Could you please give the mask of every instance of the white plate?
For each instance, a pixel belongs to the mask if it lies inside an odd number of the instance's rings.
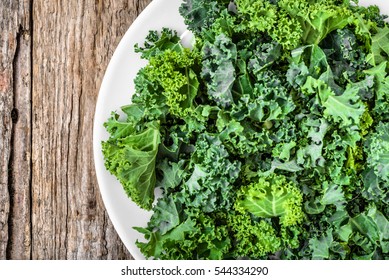
[[[140,56],[134,52],[134,47],[135,43],[142,44],[149,30],[159,30],[163,27],[168,27],[177,30],[178,34],[182,34],[186,31],[186,27],[181,16],[179,14],[178,9],[182,1],[180,0],[154,0],[149,5],[134,22],[123,37],[114,54],[107,68],[101,87],[97,102],[95,114],[93,135],[94,157],[96,171],[98,182],[104,203],[110,218],[119,236],[131,254],[136,259],[145,259],[135,244],[136,240],[144,241],[144,237],[132,228],[135,226],[146,226],[151,213],[141,209],[128,198],[119,182],[104,168],[104,162],[101,150],[101,141],[106,140],[109,136],[102,124],[109,118],[112,111],[120,111],[120,107],[130,103],[131,94],[134,92],[134,87],[133,80],[138,70],[145,65],[145,61],[140,59]],[[361,5],[375,4],[381,7],[383,13],[389,14],[389,2],[385,2],[381,0],[360,0]]]

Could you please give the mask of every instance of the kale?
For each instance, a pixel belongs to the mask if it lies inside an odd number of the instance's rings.
[[[146,258],[161,259],[389,259],[389,63],[389,25],[377,7],[362,7],[344,0],[254,0],[185,0],[179,10],[196,39],[192,48],[184,48],[174,30],[150,31],[143,46],[136,45],[136,49],[149,63],[138,72],[131,104],[123,107],[124,119],[114,112],[104,125],[111,136],[103,144],[103,152],[107,169],[118,178],[129,197],[142,208],[154,211],[146,227],[137,229],[147,241],[136,243]],[[162,194],[154,198],[155,188],[161,189]]]

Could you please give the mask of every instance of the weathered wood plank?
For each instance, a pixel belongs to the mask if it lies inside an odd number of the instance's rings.
[[[0,2],[0,120],[0,254],[0,259],[29,259],[31,255],[30,239],[31,235],[30,210],[30,178],[31,164],[30,160],[31,148],[31,123],[30,119],[31,113],[31,55],[30,12],[31,4],[29,0],[17,1],[6,0]]]
[[[122,244],[112,226],[104,209],[94,172],[92,145],[92,128],[95,105],[100,84],[108,62],[119,41],[131,23],[150,0],[68,1],[54,1],[34,0],[33,5],[33,58],[32,125],[33,129],[32,142],[32,259],[127,259],[132,258]]]

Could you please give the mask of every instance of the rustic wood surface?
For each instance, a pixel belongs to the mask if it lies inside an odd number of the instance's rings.
[[[151,0],[85,0],[81,1],[37,0],[0,0],[0,259],[128,259],[132,258],[118,237],[105,210],[99,191],[94,169],[92,146],[92,132],[94,111],[99,88],[107,65],[118,43],[132,22]]]

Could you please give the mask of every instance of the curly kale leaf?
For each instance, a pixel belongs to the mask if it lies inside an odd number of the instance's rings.
[[[102,149],[105,161],[105,165],[107,169],[111,174],[115,175],[123,186],[126,193],[132,200],[142,208],[150,211],[154,198],[154,190],[156,182],[155,164],[158,151],[158,146],[160,142],[159,124],[154,122],[148,123],[143,131],[137,132],[133,129],[121,130],[120,138],[118,138],[117,129],[113,137],[102,143]],[[116,116],[108,121],[106,126],[113,131],[111,127],[118,127],[112,125],[112,122],[117,122]],[[122,133],[126,131],[126,134]]]
[[[359,16],[363,18],[364,24],[368,26],[370,28],[367,30],[374,30],[378,27],[382,28],[383,27],[388,26],[388,21],[387,23],[388,15],[382,14],[378,6],[376,5],[363,6],[355,5],[351,5],[350,7],[354,12],[354,14]],[[356,30],[356,32],[360,31],[362,30]]]
[[[150,31],[146,38],[143,46],[135,45],[135,51],[141,54],[142,58],[149,59],[160,53],[162,53],[166,50],[181,51],[183,48],[180,42],[180,37],[176,34],[178,33],[167,28],[163,28],[160,33],[154,30]]]
[[[353,246],[354,250],[352,254],[353,259],[383,259],[383,254],[387,254],[389,251],[389,223],[387,219],[375,206],[371,206],[365,211],[353,217],[348,217],[348,222],[339,227],[336,232],[336,237],[340,237],[340,241],[348,242],[349,246]]]
[[[185,160],[181,160],[178,162],[170,162],[166,157],[165,160],[160,163],[157,167],[162,173],[162,178],[158,184],[160,186],[164,189],[166,193],[170,192],[180,185],[186,173],[186,169]]]
[[[342,127],[346,126],[350,126],[354,124],[358,125],[362,116],[365,111],[365,107],[360,98],[359,94],[359,89],[350,85],[346,88],[342,94],[338,95],[324,82],[320,80],[315,79],[309,76],[304,86],[305,89],[309,92],[318,93],[321,103],[324,108],[324,115],[327,119],[331,119],[339,123]]]
[[[386,71],[387,66],[388,62],[386,61],[379,65],[364,71],[367,75],[375,77],[374,78],[375,100],[375,104],[373,110],[374,116],[377,121],[389,121],[389,113],[387,109],[389,101],[389,76]]]
[[[336,121],[342,123],[340,124],[346,126],[354,123],[358,125],[361,117],[365,110],[365,108],[358,95],[358,90],[354,88],[350,87],[344,91],[342,95],[336,96],[333,92],[324,90],[319,93],[322,102],[325,109],[324,113],[326,116],[330,116]]]
[[[206,214],[198,212],[182,212],[182,216],[179,220],[179,224],[167,231],[161,232],[158,228],[157,230],[151,225],[147,228],[134,228],[144,234],[148,243],[136,242],[141,251],[146,257],[151,258],[172,260],[175,259],[197,260],[206,259],[222,259],[228,252],[231,247],[231,241],[228,228],[226,224],[226,218],[224,213]]]
[[[254,155],[260,151],[266,151],[270,147],[273,142],[270,136],[270,131],[265,128],[263,129],[259,129],[250,122],[238,122],[228,114],[221,110],[218,115],[218,119],[216,124],[219,134],[219,138],[223,143],[223,144],[231,155],[240,156],[245,158]],[[265,122],[263,125],[265,127],[268,123]]]
[[[277,4],[281,7],[293,18],[297,19],[300,25],[300,29],[302,30],[302,42],[309,44],[318,44],[330,33],[335,30],[344,28],[347,25],[353,21],[353,13],[347,2],[341,3],[335,0],[324,0],[316,1],[304,0],[300,1],[286,0],[280,0]]]
[[[252,32],[257,31],[263,32],[275,25],[277,18],[277,7],[269,1],[257,1],[239,0],[235,0],[236,4],[238,13],[242,18],[241,26],[248,29]]]
[[[302,195],[299,189],[291,181],[287,181],[286,177],[279,175],[272,175],[268,177],[260,177],[258,182],[254,183],[239,190],[236,205],[236,209],[241,212],[247,211],[256,216],[265,218],[280,217],[280,223],[285,226],[292,226],[302,222],[304,215],[302,209]]]
[[[236,244],[233,249],[232,254],[233,258],[241,258],[260,259],[269,254],[273,254],[281,249],[282,241],[280,237],[270,223],[264,220],[257,221],[257,220],[251,218],[249,214],[234,213],[228,215],[228,224],[231,229]]]
[[[108,133],[110,133],[110,139],[112,142],[119,139],[127,137],[129,135],[133,134],[136,130],[136,125],[133,121],[129,120],[120,120],[120,115],[116,113],[112,112],[110,118],[104,123],[104,127],[105,127]]]
[[[182,185],[179,199],[188,206],[199,208],[206,213],[221,210],[225,211],[230,209],[233,204],[235,196],[235,189],[233,184],[239,175],[241,165],[239,161],[230,161],[228,152],[224,147],[220,140],[214,137],[207,135],[201,135],[197,141],[195,146],[195,150],[192,156],[191,161],[192,170],[191,175]]]
[[[334,184],[331,185],[324,181],[322,189],[320,192],[322,195],[316,197],[314,201],[305,201],[305,211],[309,214],[318,214],[324,211],[325,207],[328,205],[335,205],[338,211],[343,210],[346,201],[342,187]]]
[[[284,10],[269,1],[263,0],[258,1],[242,0],[236,0],[237,9],[237,13],[240,23],[236,28],[239,31],[247,33],[260,33],[258,32],[266,33],[287,50],[293,49],[301,43],[302,31],[300,24],[295,17],[291,16]]]
[[[285,119],[287,115],[294,111],[295,107],[296,107],[292,98],[289,93],[289,88],[285,86],[286,82],[282,79],[280,74],[276,72],[264,70],[256,73],[256,83],[254,84],[252,93],[248,92],[243,93],[232,108],[233,112],[240,115],[244,114],[253,121],[266,122]]]
[[[369,138],[365,144],[365,150],[367,154],[367,163],[369,167],[373,169],[378,178],[383,181],[387,184],[389,183],[389,123],[380,123],[377,127],[375,132],[369,135]]]
[[[309,246],[312,251],[312,259],[320,260],[321,259],[328,259],[330,256],[330,248],[333,243],[333,237],[332,230],[328,230],[326,233],[319,237],[316,237],[309,240]]]
[[[306,166],[310,166],[314,167],[318,166],[322,166],[325,164],[325,160],[323,157],[324,138],[329,128],[329,123],[324,119],[316,119],[314,116],[310,115],[302,120],[301,125],[306,138],[304,139],[309,139],[306,145],[300,145],[300,147],[296,153],[297,164],[303,164]]]
[[[191,51],[188,49],[183,49],[179,51],[175,51],[168,49],[162,53],[154,56],[149,60],[149,64],[142,70],[142,74],[150,83],[155,84],[161,89],[161,93],[155,91],[155,94],[162,94],[164,97],[164,102],[168,107],[171,114],[179,116],[185,116],[195,109],[193,102],[198,92],[199,84],[197,76],[193,69],[199,62],[200,55],[195,51]]]
[[[180,224],[180,219],[181,207],[175,201],[171,194],[162,198],[159,198],[156,204],[153,208],[153,214],[148,223],[148,227],[153,229],[153,231],[157,230],[163,235]]]
[[[196,35],[201,35],[202,32],[207,32],[212,26],[215,21],[219,19],[222,11],[228,8],[229,0],[214,0],[210,1],[206,0],[184,0],[179,9],[179,11],[189,29]]]
[[[367,57],[367,61],[374,66],[376,66],[383,62],[388,61],[389,53],[389,27],[387,26],[383,28],[378,28],[377,34],[375,34],[372,38],[371,54]]]
[[[207,41],[204,45],[202,52],[203,52],[203,63],[201,75],[207,85],[209,95],[216,103],[218,105],[222,107],[228,107],[233,103],[232,88],[236,77],[235,66],[237,58],[237,51],[236,46],[228,36],[221,34],[215,38],[215,42],[213,43]]]
[[[136,243],[140,250],[147,258],[166,259],[193,259],[197,257],[197,256],[190,252],[180,252],[180,246],[175,246],[175,244],[180,244],[187,239],[187,237],[198,231],[198,229],[196,226],[196,221],[190,218],[183,221],[177,226],[167,232],[168,233],[163,234],[159,231],[156,231],[152,229],[136,227],[134,229],[143,234],[148,241],[147,243],[137,241]],[[191,243],[193,244],[193,240]]]

